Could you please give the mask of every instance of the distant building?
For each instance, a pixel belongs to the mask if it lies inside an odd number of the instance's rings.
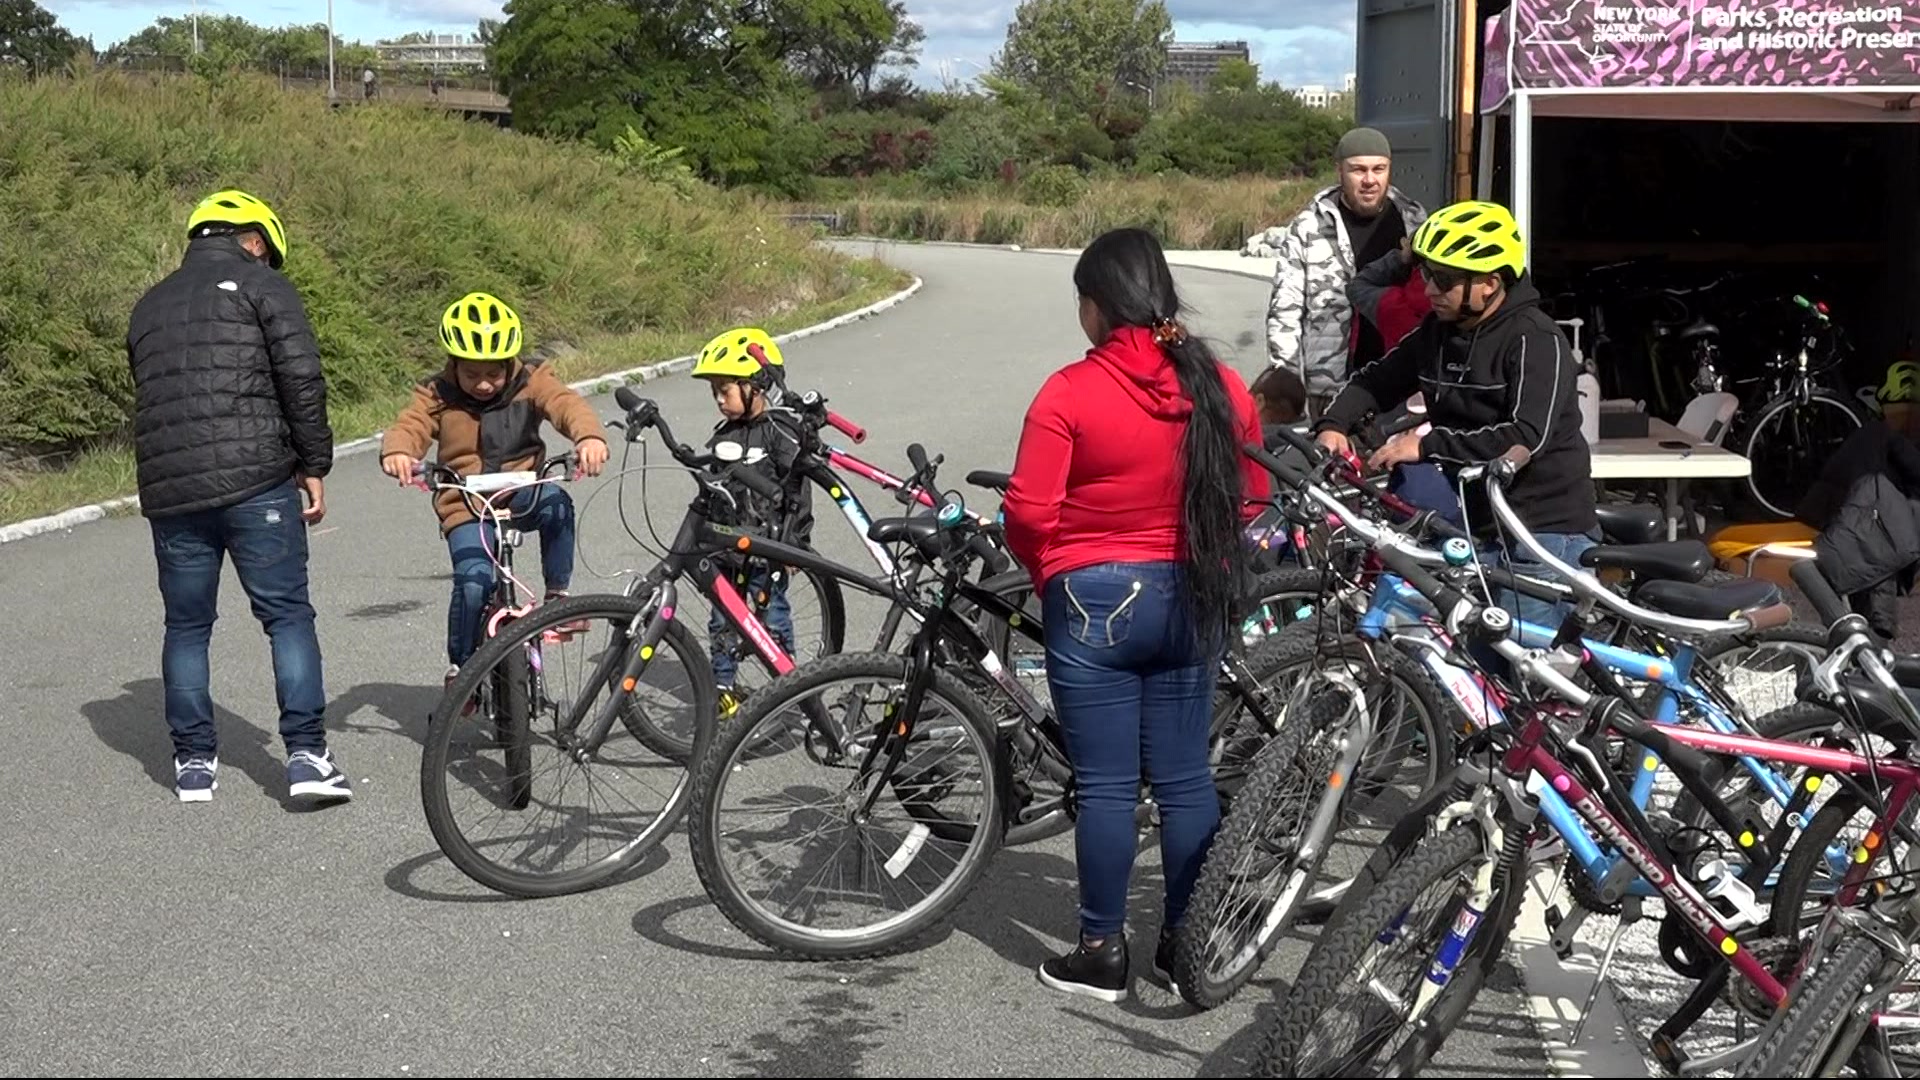
[[[416,33],[391,41],[377,43],[374,49],[382,61],[395,64],[406,64],[445,69],[486,70],[486,48],[477,36],[462,34],[422,34]]]
[[[1318,109],[1340,109],[1353,99],[1357,79],[1353,73],[1348,73],[1344,76],[1342,88],[1338,90],[1319,84],[1311,84],[1290,88],[1289,92],[1293,94],[1307,107]]]
[[[1250,47],[1246,40],[1205,43],[1170,43],[1166,49],[1166,63],[1161,79],[1162,86],[1181,82],[1197,92],[1206,92],[1214,74],[1229,60],[1239,60],[1251,63]]]

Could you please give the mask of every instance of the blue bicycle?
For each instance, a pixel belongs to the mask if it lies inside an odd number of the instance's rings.
[[[1425,597],[1376,562],[1334,578],[1346,581],[1320,606],[1321,624],[1295,623],[1265,647],[1302,653],[1304,677],[1293,689],[1281,728],[1254,759],[1243,791],[1223,822],[1196,887],[1191,917],[1176,945],[1178,990],[1193,1004],[1208,1009],[1226,1000],[1259,968],[1281,930],[1298,919],[1330,911],[1354,880],[1349,873],[1313,892],[1343,820],[1398,821],[1453,761],[1445,731],[1462,740],[1501,722],[1501,701],[1488,681],[1446,660],[1451,644]],[[1661,723],[1697,722],[1720,730],[1789,739],[1815,737],[1834,725],[1831,711],[1794,705],[1753,724],[1717,676],[1716,661],[1771,634],[1816,660],[1825,637],[1811,627],[1756,627],[1710,615],[1773,601],[1778,593],[1764,581],[1701,585],[1712,565],[1703,545],[1652,543],[1591,548],[1583,561],[1607,574],[1632,580],[1637,607],[1610,591],[1611,603],[1578,594],[1570,586],[1485,567],[1485,580],[1546,600],[1580,602],[1563,629],[1523,623],[1519,632],[1526,648],[1548,650],[1563,633],[1576,636],[1602,666],[1623,680],[1649,684],[1657,697],[1647,705]],[[1632,868],[1586,831],[1565,801],[1547,791],[1546,810],[1562,839],[1537,846],[1534,859],[1554,857],[1564,845],[1574,856],[1568,884],[1578,905],[1571,919],[1549,914],[1563,956],[1586,913],[1619,913]],[[1715,823],[1774,845],[1810,795],[1756,759],[1746,759],[1736,793],[1684,791],[1668,812],[1680,821],[1706,823],[1716,807],[1744,805],[1737,822],[1730,811]],[[1650,807],[1662,769],[1657,756],[1637,754],[1611,762],[1639,809]],[[1305,503],[1339,521],[1353,521],[1352,510],[1323,486],[1309,485]],[[1374,701],[1384,689],[1413,699],[1416,716],[1395,721]],[[1477,560],[1473,548],[1456,532],[1439,557],[1467,566]],[[1619,616],[1605,635],[1593,632],[1602,604]],[[1410,519],[1415,530],[1452,532],[1427,514]],[[1350,475],[1343,494],[1378,492]],[[1770,827],[1760,802],[1785,810]],[[1658,622],[1630,614],[1657,608]],[[1326,634],[1328,622],[1351,632]],[[1653,895],[1642,882],[1631,894]],[[1691,944],[1675,934],[1676,951]]]

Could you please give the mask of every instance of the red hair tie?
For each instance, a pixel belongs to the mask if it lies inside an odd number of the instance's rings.
[[[1154,323],[1152,329],[1155,342],[1162,346],[1178,346],[1186,341],[1187,335],[1185,328],[1178,321],[1168,318],[1161,318]]]

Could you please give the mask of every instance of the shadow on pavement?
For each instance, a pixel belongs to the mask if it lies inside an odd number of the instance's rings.
[[[171,798],[174,791],[173,747],[164,709],[164,683],[157,677],[124,684],[122,696],[90,702],[81,708],[100,743],[140,763],[149,778]],[[303,813],[345,804],[307,802],[289,797],[285,758],[280,746],[276,719],[272,733],[215,703],[214,710],[221,778],[229,780],[237,769],[290,813]]]
[[[541,901],[498,893],[468,877],[450,862],[442,851],[435,849],[406,860],[390,869],[384,877],[384,883],[390,891],[409,898],[431,902],[468,903],[521,902],[536,903]],[[652,849],[635,866],[589,892],[628,883],[656,872],[667,864],[670,855],[662,844]],[[430,874],[448,885],[460,888],[459,892],[433,888],[420,881]]]

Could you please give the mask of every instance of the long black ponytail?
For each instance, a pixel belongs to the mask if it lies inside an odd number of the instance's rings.
[[[1148,231],[1125,227],[1102,234],[1082,252],[1074,272],[1075,289],[1097,307],[1111,329],[1130,326],[1153,329],[1193,409],[1181,447],[1184,476],[1182,535],[1187,598],[1193,627],[1208,647],[1219,647],[1236,606],[1246,560],[1241,541],[1240,518],[1243,485],[1237,420],[1213,353],[1201,339],[1188,333],[1178,320],[1184,310],[1159,241]]]

